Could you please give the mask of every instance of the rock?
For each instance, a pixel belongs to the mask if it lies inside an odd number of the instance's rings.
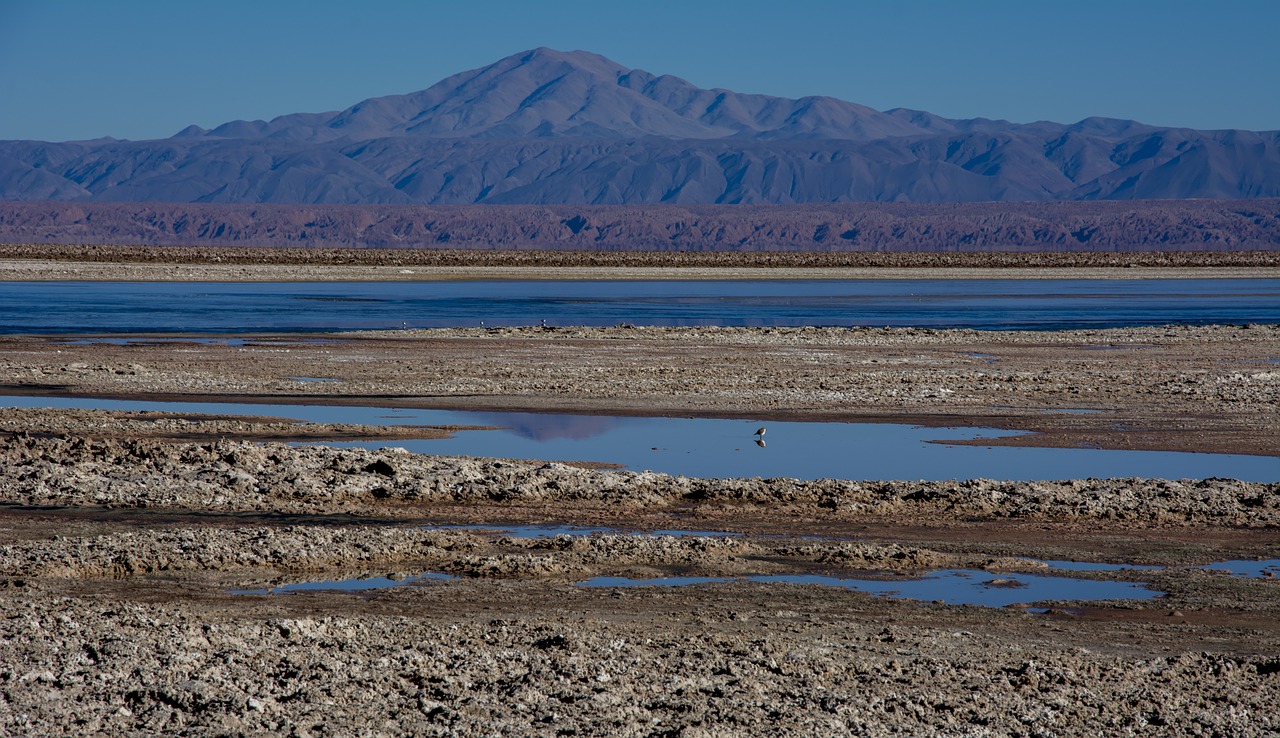
[[[383,459],[379,459],[363,467],[365,472],[378,474],[383,476],[392,477],[396,476],[396,469],[390,463]]]

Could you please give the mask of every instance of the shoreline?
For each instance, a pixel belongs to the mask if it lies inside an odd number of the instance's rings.
[[[1088,267],[786,267],[663,267],[609,266],[587,267],[555,266],[387,266],[287,264],[254,265],[179,263],[151,264],[10,260],[0,260],[0,281],[191,282],[339,282],[528,281],[752,281],[781,280],[1039,280],[1085,279],[1092,280],[1280,279],[1280,267]]]
[[[1125,279],[1280,278],[1280,251],[1196,252],[797,252],[486,250],[307,248],[77,246],[0,244],[0,281],[92,280],[97,281],[416,281],[478,280],[738,280],[789,279]]]

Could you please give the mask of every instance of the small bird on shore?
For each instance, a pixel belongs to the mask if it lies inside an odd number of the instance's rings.
[[[755,436],[762,437],[766,434],[766,427],[761,426],[754,434]]]

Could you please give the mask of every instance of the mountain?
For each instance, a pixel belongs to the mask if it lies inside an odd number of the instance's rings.
[[[285,115],[269,121],[231,121],[208,130],[192,125],[168,139],[148,141],[0,142],[0,200],[226,203],[365,204],[572,204],[1040,201],[1280,197],[1280,132],[1212,131],[1157,127],[1126,120],[1090,118],[1071,124],[974,119],[958,120],[901,108],[882,112],[829,97],[791,99],[698,88],[681,78],[629,69],[596,54],[535,49],[447,78],[420,92],[364,100],[342,111]]]
[[[336,247],[403,251],[415,249],[606,252],[631,251],[700,252],[936,252],[1237,252],[1268,251],[1278,256],[1267,261],[1217,262],[1222,265],[1275,265],[1280,257],[1280,199],[1245,200],[1118,201],[947,203],[835,203],[788,205],[346,205],[59,202],[48,201],[0,203],[0,247],[0,258],[38,258],[57,251],[48,244],[67,244],[78,262],[116,259],[88,244],[139,245],[132,253],[146,261],[151,246],[281,247]]]
[[[543,48],[515,55],[483,68],[452,76],[421,92],[366,100],[337,113],[285,115],[272,121],[233,121],[203,135],[227,138],[275,138],[312,143],[364,141],[385,138],[512,139],[564,137],[627,140],[654,137],[673,139],[766,139],[821,138],[865,140],[920,133],[916,126],[865,107],[829,98],[812,97],[795,100],[701,89],[680,78],[627,69],[601,56],[585,52],[560,52]]]

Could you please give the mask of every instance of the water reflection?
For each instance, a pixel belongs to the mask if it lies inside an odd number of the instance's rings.
[[[1069,571],[1107,571],[1138,570],[1151,571],[1165,568],[1155,565],[1119,564],[1058,560],[1047,560],[1043,563],[1054,569]]]
[[[341,580],[327,580],[293,583],[265,589],[241,589],[229,590],[228,594],[245,595],[262,595],[309,591],[343,591],[350,592],[398,587],[420,581],[433,580],[453,580],[458,577],[442,573],[428,572],[414,575],[356,578]]]
[[[781,583],[842,588],[886,597],[990,607],[1001,607],[1050,600],[1070,600],[1087,601],[1121,599],[1150,599],[1164,594],[1139,583],[1074,579],[1069,577],[1020,574],[994,578],[990,573],[976,570],[942,570],[889,578],[845,578],[807,574],[760,575],[735,577],[675,576],[638,579],[624,577],[600,576],[577,582],[575,586],[589,588],[676,587],[716,583],[749,582],[768,584]],[[353,592],[397,587],[428,580],[446,581],[457,580],[457,576],[436,572],[427,572],[414,575],[398,577],[374,577],[292,583],[271,588],[227,590],[230,595],[268,595],[312,591]]]
[[[314,332],[343,330],[470,326],[587,325],[870,326],[961,327],[991,329],[1054,329],[1176,324],[1280,324],[1280,279],[1040,280],[996,280],[519,281],[268,283],[10,282],[0,293],[0,333]]]
[[[1225,571],[1237,576],[1253,578],[1273,578],[1280,577],[1280,559],[1267,559],[1265,560],[1236,560],[1215,562],[1201,568],[1218,571]]]
[[[476,533],[497,534],[516,539],[529,539],[552,538],[564,535],[572,536],[625,535],[644,537],[655,537],[668,536],[676,538],[689,537],[708,537],[717,538],[740,537],[743,533],[718,531],[677,529],[663,529],[641,532],[629,531],[612,527],[589,527],[560,524],[533,524],[529,525],[460,525],[426,526],[432,530],[458,530]]]
[[[548,441],[556,439],[584,440],[602,435],[634,419],[624,417],[597,415],[572,415],[541,413],[501,413],[481,412],[475,414],[481,425],[497,426],[519,437],[535,441]]]
[[[1086,478],[1227,478],[1264,482],[1280,481],[1280,458],[1226,454],[960,445],[949,441],[994,438],[1016,434],[984,428],[925,428],[908,425],[770,421],[767,448],[756,443],[759,421],[700,418],[630,417],[514,414],[529,419],[519,430],[461,431],[447,439],[329,442],[322,445],[371,448],[398,447],[425,454],[595,462],[692,477],[832,478],[843,479],[949,480],[953,479],[1040,480]],[[495,413],[346,406],[210,403],[178,403],[0,396],[0,405],[230,415],[278,416],[312,422],[384,425],[491,426]]]
[[[684,586],[703,583],[741,581],[761,583],[782,583],[838,587],[885,597],[996,607],[1050,600],[1073,600],[1150,599],[1163,594],[1140,583],[1075,579],[1070,577],[1023,574],[994,577],[988,572],[973,570],[938,570],[917,576],[875,579],[867,578],[845,578],[807,574],[761,575],[732,578],[674,577],[647,579],[631,579],[619,577],[597,577],[578,584],[584,587]]]

